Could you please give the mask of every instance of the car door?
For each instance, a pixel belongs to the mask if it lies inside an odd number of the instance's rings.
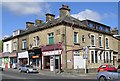
[[[115,79],[116,80],[117,78],[117,80],[120,79],[120,77],[119,79],[120,73],[116,72],[112,72],[112,76],[114,80]]]

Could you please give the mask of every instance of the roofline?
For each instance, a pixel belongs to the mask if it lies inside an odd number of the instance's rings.
[[[72,23],[67,22],[63,20],[59,22],[58,23],[52,24],[48,26],[45,26],[41,27],[43,26],[39,27],[41,26],[36,27],[38,28],[31,31],[26,32],[28,31],[26,31],[19,35],[12,37],[14,36],[11,36],[7,38],[2,40],[4,42],[14,38],[20,37],[28,34],[33,33],[37,31],[38,31],[50,28],[54,26],[60,25],[64,24],[62,25],[71,25],[75,26],[77,28],[82,28],[86,30],[97,32],[104,34],[106,34],[112,36],[113,36],[113,34],[104,32],[99,30],[91,29],[86,26],[87,27],[83,27],[79,25],[75,24],[73,25],[73,23]]]
[[[105,26],[109,28],[111,28],[111,27],[102,23],[94,21],[89,19],[84,19],[86,20],[82,20],[82,22],[85,21],[90,21],[101,25]]]

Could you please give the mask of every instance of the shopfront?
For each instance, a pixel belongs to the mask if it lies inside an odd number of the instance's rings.
[[[28,51],[23,51],[25,52],[18,52],[18,56],[17,61],[19,65],[25,64],[23,65],[29,64],[29,60]]]
[[[13,53],[15,52],[9,54],[10,62],[10,68],[12,68],[12,65],[15,63],[17,63],[17,53]]]
[[[5,52],[4,54],[3,52],[2,61],[2,66],[5,68],[10,68],[10,62],[9,55],[10,53],[9,52]]]
[[[42,69],[49,69],[50,71],[54,71],[56,69],[61,69],[62,59],[61,61],[62,57],[62,49],[60,44],[56,44],[54,45],[44,46],[46,47],[42,48],[42,66],[43,64]]]
[[[37,49],[32,48],[34,49],[28,50],[29,60],[29,64],[35,66],[36,67],[40,67],[38,68],[42,69],[42,55],[41,48],[35,48]]]

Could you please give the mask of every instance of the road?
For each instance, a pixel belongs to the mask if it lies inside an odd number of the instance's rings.
[[[71,77],[71,76],[70,77],[63,77],[63,76],[59,76],[59,75],[58,76],[44,75],[38,73],[29,73],[29,74],[25,73],[22,72],[22,73],[19,73],[17,70],[10,70],[10,69],[9,70],[4,70],[1,74],[2,75],[2,79],[3,81],[6,79],[7,79],[7,81],[8,81],[8,79],[14,79],[15,80],[15,79],[19,79],[19,80],[22,79],[22,81],[24,81],[25,80],[26,81],[27,80],[28,81],[29,80],[29,81],[32,80],[33,81],[35,80],[35,81],[40,81],[41,78],[43,80],[43,79],[82,79],[82,77]],[[90,78],[89,80],[86,81],[97,81],[97,80],[91,80]],[[82,80],[79,80],[79,81],[82,81]],[[11,81],[11,80],[10,80]],[[13,80],[12,81],[13,81]]]

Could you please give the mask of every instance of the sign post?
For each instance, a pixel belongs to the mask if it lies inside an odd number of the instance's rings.
[[[83,59],[85,59],[85,75],[87,72],[87,61],[86,63],[88,56],[88,47],[87,46],[83,48]]]

